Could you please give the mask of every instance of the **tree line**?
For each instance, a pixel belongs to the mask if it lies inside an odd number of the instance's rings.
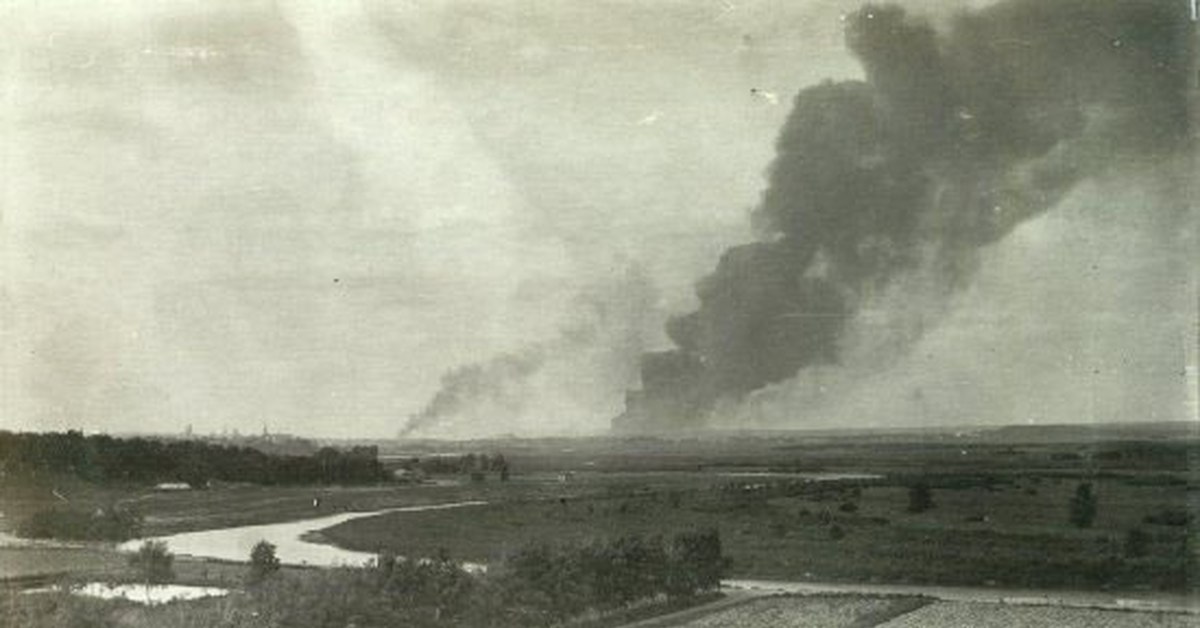
[[[470,452],[459,456],[434,455],[423,457],[414,456],[399,462],[399,467],[409,471],[419,472],[428,475],[446,475],[455,474],[470,475],[474,480],[488,473],[495,473],[503,480],[507,480],[510,473],[509,463],[502,453],[495,453],[491,454]]]
[[[482,572],[468,571],[444,552],[432,559],[401,558],[385,552],[366,566],[308,570],[283,570],[274,545],[262,540],[250,551],[243,593],[227,604],[190,607],[188,625],[200,627],[231,625],[382,628],[391,626],[512,628],[574,625],[615,625],[613,621],[596,623],[600,617],[622,622],[623,613],[645,610],[648,606],[678,608],[697,602],[697,597],[717,592],[728,565],[717,530],[683,531],[670,537],[636,535],[594,540],[583,544],[531,545],[509,555]],[[149,540],[128,559],[135,581],[150,584],[174,581],[173,556],[165,544]],[[102,612],[89,614],[87,625],[114,626],[113,617]],[[37,613],[13,603],[6,612],[27,610],[26,617]]]
[[[272,485],[295,484],[361,484],[382,481],[386,476],[375,446],[358,446],[343,450],[325,446],[310,456],[268,454],[252,448],[223,445],[191,440],[171,441],[140,438],[118,438],[103,434],[85,436],[76,430],[63,433],[19,433],[0,431],[0,471],[9,476],[26,476],[47,473],[69,474],[96,483],[129,482],[183,482],[197,488],[205,487],[209,481],[247,482]]]
[[[730,562],[723,554],[719,534],[714,530],[686,531],[670,537],[624,536],[582,544],[529,546],[490,566],[486,573],[469,573],[444,553],[435,559],[415,560],[384,553],[366,568],[342,568],[295,574],[279,574],[272,546],[261,542],[252,553],[248,576],[251,605],[243,609],[270,625],[297,625],[338,628],[351,624],[363,628],[375,626],[481,626],[502,627],[558,625],[583,616],[615,612],[651,602],[677,603],[717,590]]]

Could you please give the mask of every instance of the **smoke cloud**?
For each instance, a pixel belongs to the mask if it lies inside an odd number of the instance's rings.
[[[636,379],[632,358],[645,349],[651,319],[658,295],[647,273],[639,266],[633,265],[612,285],[595,287],[578,295],[566,319],[571,321],[553,339],[528,344],[482,361],[457,367],[443,374],[440,387],[419,413],[411,415],[399,435],[443,437],[539,433],[550,420],[560,433],[589,433],[617,411],[612,401]]]
[[[654,431],[699,426],[741,404],[750,393],[806,373],[836,372],[849,343],[886,362],[895,362],[941,318],[982,269],[984,248],[1005,238],[1019,226],[1057,206],[1084,181],[1170,161],[1187,147],[1191,43],[1184,3],[1119,0],[1013,1],[951,18],[944,32],[894,6],[868,6],[846,18],[846,44],[865,69],[865,81],[828,82],[801,90],[778,138],[764,193],[752,217],[758,240],[726,250],[714,272],[697,283],[698,310],[672,319],[666,327],[675,348],[642,357],[642,389],[629,392],[625,412],[613,422],[616,429]],[[1152,204],[1139,211],[1163,211]]]

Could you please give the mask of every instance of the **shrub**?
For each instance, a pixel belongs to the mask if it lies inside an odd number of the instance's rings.
[[[716,589],[728,565],[716,531],[680,533],[667,542],[659,537],[628,536],[576,546],[534,545],[513,553],[484,580],[499,592],[506,612],[524,617],[523,624],[536,625],[558,622],[585,612],[607,610],[627,606],[637,601],[663,595],[673,598],[685,598]]]
[[[829,528],[829,534],[831,539],[836,540],[834,541],[843,539],[846,535],[845,530],[839,525],[835,524]]]
[[[251,549],[248,579],[251,583],[259,583],[280,569],[280,562],[276,554],[276,546],[265,540],[261,540]]]
[[[839,506],[839,511],[847,513],[855,513],[858,509],[858,505],[852,501],[848,501],[843,503]]]
[[[914,513],[919,513],[930,509],[935,506],[932,495],[932,491],[928,483],[924,481],[918,481],[909,488],[908,495],[909,500],[908,511]]]
[[[144,542],[136,553],[130,556],[129,563],[138,573],[143,581],[148,584],[154,584],[168,582],[173,578],[173,555],[168,549],[166,543],[162,541],[149,540]]]
[[[673,597],[684,597],[718,589],[720,585],[720,580],[729,567],[729,561],[723,554],[719,533],[715,530],[680,533],[673,538],[669,555],[667,593]]]
[[[1069,521],[1078,528],[1086,528],[1091,526],[1097,513],[1097,499],[1090,483],[1082,483],[1077,488],[1075,494],[1071,499],[1069,506]]]
[[[1149,534],[1140,528],[1131,528],[1126,535],[1124,545],[1124,552],[1127,558],[1138,558],[1146,556],[1149,552],[1149,547],[1151,539]]]

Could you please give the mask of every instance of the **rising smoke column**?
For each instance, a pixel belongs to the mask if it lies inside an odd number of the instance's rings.
[[[575,296],[565,323],[554,336],[444,372],[438,389],[421,409],[407,418],[399,436],[492,435],[525,434],[552,431],[559,434],[583,430],[617,411],[611,406],[615,397],[637,377],[630,366],[646,346],[645,337],[658,292],[642,267],[633,264],[612,285],[594,285]]]
[[[931,276],[945,299],[969,282],[981,247],[1004,238],[1017,225],[1054,207],[1077,183],[1131,163],[1169,156],[1187,147],[1191,27],[1184,3],[1125,0],[1016,0],[956,18],[945,35],[894,6],[866,7],[847,19],[846,43],[865,68],[866,81],[829,82],[802,90],[779,137],[766,188],[753,216],[760,240],[728,249],[713,273],[696,284],[699,310],[670,320],[666,329],[676,348],[642,357],[642,389],[628,393],[626,412],[613,423],[618,430],[655,431],[701,425],[715,405],[792,377],[806,367],[837,363],[840,335],[859,307],[907,273]]]

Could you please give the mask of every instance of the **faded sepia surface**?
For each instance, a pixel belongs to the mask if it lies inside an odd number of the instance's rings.
[[[1198,338],[1196,116],[1200,106],[1196,0],[439,0],[4,0],[0,13],[0,626],[688,626],[1193,625],[1200,613]]]

